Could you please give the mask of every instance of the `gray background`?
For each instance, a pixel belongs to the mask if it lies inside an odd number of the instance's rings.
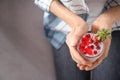
[[[53,58],[51,48],[48,42],[44,36],[42,21],[43,12],[36,6],[32,0],[0,0],[0,80],[54,80],[56,79],[55,74],[53,63]]]

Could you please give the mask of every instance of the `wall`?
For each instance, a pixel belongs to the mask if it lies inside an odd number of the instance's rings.
[[[42,21],[43,12],[36,6],[32,0],[0,0],[0,80],[55,80],[55,73],[54,69],[53,58],[51,48],[48,42],[44,36]]]

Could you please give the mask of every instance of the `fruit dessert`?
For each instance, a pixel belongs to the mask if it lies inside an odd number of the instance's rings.
[[[78,46],[78,50],[82,56],[83,56],[87,59],[88,59],[93,62],[94,61],[98,58],[100,57],[104,50],[104,46],[105,46],[103,42],[107,39],[112,37],[111,36],[111,35],[109,30],[103,29],[101,30],[96,33],[87,33],[84,35],[82,37],[80,41]]]

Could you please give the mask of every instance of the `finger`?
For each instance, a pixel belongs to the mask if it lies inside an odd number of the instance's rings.
[[[78,35],[74,35],[73,37],[72,35],[72,39],[70,41],[71,46],[77,46],[79,42],[80,38]]]
[[[70,48],[70,53],[73,60],[77,63],[82,64],[82,63],[79,56],[77,56]]]
[[[91,67],[88,66],[84,69],[87,71],[91,70],[95,68],[101,64],[104,59],[104,55],[103,55],[94,62],[93,63]]]
[[[79,67],[81,65],[77,63],[77,67]]]
[[[74,61],[80,64],[83,63],[81,64],[86,65],[91,66],[91,62],[87,60],[82,56],[80,54],[77,50],[76,47],[74,47],[70,45],[69,44],[69,40],[66,41],[70,50],[70,53],[72,57],[72,59],[76,60]]]
[[[95,69],[96,67],[100,65],[103,60],[104,59],[98,59],[100,60],[96,60],[91,67],[87,66],[86,66],[85,70],[88,71]]]
[[[90,61],[85,60],[79,53],[77,50],[76,46],[72,46],[70,45],[71,43],[70,38],[71,40],[71,35],[72,35],[74,31],[71,31],[67,36],[66,42],[69,48],[70,52],[71,55],[73,60],[78,63],[80,64],[81,62],[83,65],[87,65],[91,66],[91,65]],[[76,38],[81,37],[79,36],[75,36],[77,37],[75,38],[76,40],[76,41],[72,41],[78,43],[77,41],[79,39],[77,39]]]
[[[103,53],[103,55],[94,62],[93,63],[91,67],[88,66],[84,69],[87,71],[91,70],[97,67],[97,66],[101,64],[105,57],[105,53]]]
[[[85,65],[82,65],[78,68],[81,70],[85,70]]]
[[[70,45],[68,40],[66,40],[67,45],[68,45],[71,57],[75,62],[81,64],[81,62],[78,57],[77,59],[74,55],[75,53],[70,49]]]
[[[92,67],[86,67],[85,70],[91,70],[95,68],[102,63],[103,60],[108,56],[108,52],[110,47],[111,40],[109,39],[107,40],[103,43],[108,45],[105,46],[105,50],[103,54],[103,55],[94,62]]]
[[[73,46],[69,45],[69,40],[66,40],[66,42],[68,45],[72,59],[77,63],[82,64],[80,63],[84,64],[88,64],[86,60],[81,56],[75,48],[76,47],[71,47]]]
[[[72,54],[74,58],[84,65],[86,65],[91,66],[91,62],[87,60],[82,56],[80,54],[76,49],[75,47],[69,47],[71,52],[72,53],[74,54]]]
[[[72,36],[71,36],[73,32],[71,31],[66,37],[66,41],[67,45],[70,45],[70,40]]]
[[[78,64],[77,62],[77,66],[78,68],[82,65],[84,64]]]
[[[81,64],[80,60],[75,58],[74,54],[73,56],[74,52],[70,49],[72,46],[70,44],[69,38],[71,33],[70,32],[67,36],[66,42],[69,48],[70,53],[73,60],[77,63]]]
[[[79,59],[75,58],[73,54],[75,54],[70,51],[71,57],[75,62],[81,64],[81,61]]]
[[[71,33],[72,35],[70,40],[71,46],[76,46],[78,44],[81,37],[81,35],[82,37],[85,32],[82,31],[84,30],[78,29],[72,29]],[[81,33],[80,34],[80,32],[81,32]]]
[[[79,64],[77,64],[77,67],[81,70],[85,70],[85,65]]]

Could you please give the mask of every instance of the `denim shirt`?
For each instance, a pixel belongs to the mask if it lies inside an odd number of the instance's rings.
[[[53,14],[51,13],[49,9],[51,4],[53,0],[34,0],[34,2],[38,7],[44,11],[44,19],[43,23],[44,25],[44,29],[46,36],[51,44],[57,49],[59,49],[64,43],[66,39],[66,35],[71,31],[71,27],[63,21]],[[61,3],[63,5],[71,11],[77,15],[81,17],[85,20],[88,20],[89,12],[89,8],[87,4],[87,0],[59,0]],[[99,14],[103,11],[104,11],[110,8],[110,7],[117,6],[119,5],[120,7],[120,0],[104,0],[104,3],[101,4],[104,4],[103,8],[100,12],[99,10]],[[118,21],[113,27],[113,31],[116,30],[120,30],[120,21]],[[96,0],[92,0],[90,1],[94,1]],[[92,6],[95,7],[97,6]],[[98,2],[99,4],[99,1]]]

